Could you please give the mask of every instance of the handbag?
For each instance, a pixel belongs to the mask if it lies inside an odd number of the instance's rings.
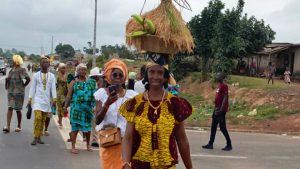
[[[116,145],[121,144],[121,135],[120,128],[114,127],[116,128],[110,128],[104,129],[99,131],[99,135],[100,145],[101,147],[106,148]]]
[[[27,111],[26,115],[27,119],[31,119],[32,109],[31,104],[28,104],[27,107]]]

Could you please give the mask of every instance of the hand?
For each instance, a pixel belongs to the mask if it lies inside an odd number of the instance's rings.
[[[56,101],[53,101],[52,106],[56,108]]]
[[[116,92],[112,92],[112,94],[111,92],[108,98],[105,103],[106,106],[108,107],[115,102],[118,98],[118,96]]]

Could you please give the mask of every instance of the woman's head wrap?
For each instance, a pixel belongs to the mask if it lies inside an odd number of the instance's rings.
[[[165,69],[169,70],[168,61],[169,57],[168,54],[152,53],[147,53],[147,57],[150,58],[147,60],[151,60],[146,64],[146,70],[151,67],[157,65],[159,65],[165,68]],[[174,74],[170,75],[169,80],[168,78],[168,83],[172,85],[173,86],[175,86],[177,83],[173,75]]]
[[[107,62],[104,66],[104,73],[105,79],[110,85],[111,83],[111,74],[114,68],[115,69],[119,69],[123,72],[124,76],[124,79],[127,80],[128,78],[128,70],[126,65],[122,60],[118,59],[111,59],[111,60]]]
[[[15,64],[19,66],[23,64],[23,60],[21,56],[19,55],[13,55],[13,60]]]
[[[59,64],[56,71],[59,71],[62,67],[66,67],[66,64],[64,63],[59,63]]]
[[[87,70],[87,65],[83,63],[79,63],[81,64],[77,65],[76,70],[77,75],[79,70],[81,68],[86,68]]]

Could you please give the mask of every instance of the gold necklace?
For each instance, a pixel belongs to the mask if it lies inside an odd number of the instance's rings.
[[[149,103],[150,107],[151,107],[155,110],[154,113],[156,115],[157,115],[157,111],[161,106],[163,102],[165,95],[166,92],[164,91],[162,98],[162,99],[159,105],[155,107],[155,106],[152,105],[149,99],[148,91],[145,93],[147,97],[147,102]]]

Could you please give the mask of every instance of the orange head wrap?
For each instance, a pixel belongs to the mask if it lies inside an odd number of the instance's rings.
[[[119,59],[111,59],[111,60],[106,63],[105,62],[104,69],[104,73],[105,79],[110,85],[111,83],[111,74],[114,68],[115,69],[119,69],[123,72],[124,76],[124,79],[127,80],[128,78],[128,72],[126,64],[121,60]]]

